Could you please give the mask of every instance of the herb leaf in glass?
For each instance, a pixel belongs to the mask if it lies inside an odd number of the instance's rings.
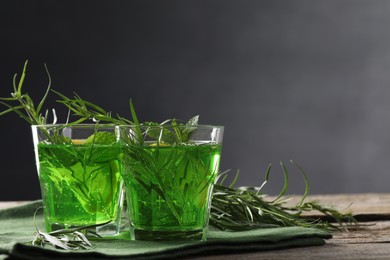
[[[49,233],[54,230],[90,225],[101,224],[109,221],[108,224],[96,227],[96,233],[102,236],[109,235],[115,235],[119,233],[121,205],[122,201],[122,179],[120,175],[118,158],[120,150],[115,134],[115,127],[93,124],[83,124],[67,125],[55,124],[53,125],[33,125],[32,128],[37,167],[44,207],[46,229]]]
[[[191,124],[191,120],[186,124],[178,124],[174,121],[169,125],[148,124],[140,125],[130,125],[116,126],[123,146],[121,158],[122,174],[126,189],[127,204],[129,216],[131,239],[136,240],[206,240],[210,210],[212,190],[219,168],[223,131],[223,126],[215,126]]]

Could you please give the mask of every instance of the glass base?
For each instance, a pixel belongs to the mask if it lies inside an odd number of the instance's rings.
[[[132,241],[133,240],[137,240],[160,241],[205,241],[207,236],[207,232],[205,230],[183,231],[152,231],[136,229],[131,229],[130,232]]]
[[[101,226],[88,228],[88,230],[97,234],[102,237],[113,236],[115,236],[119,234],[119,226],[115,223],[109,223]],[[51,223],[46,225],[46,231],[49,232],[55,231],[63,229],[79,228],[84,226],[71,225],[55,223]],[[94,224],[89,224],[92,225]]]

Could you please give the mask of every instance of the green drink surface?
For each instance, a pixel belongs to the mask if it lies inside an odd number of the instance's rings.
[[[122,174],[125,182],[131,228],[137,230],[157,232],[192,231],[202,231],[206,228],[210,206],[210,198],[215,178],[218,173],[221,149],[221,145],[203,144],[168,146],[142,146],[132,145],[126,146],[122,156],[123,164]]]
[[[38,148],[39,162],[38,166],[39,177],[45,210],[45,216],[46,230],[51,231],[55,225],[67,227],[74,226],[98,224],[117,219],[119,213],[118,208],[121,192],[122,179],[119,170],[118,157],[120,150],[119,146],[113,145],[102,145],[98,144],[90,145],[56,144],[51,144],[39,143]]]

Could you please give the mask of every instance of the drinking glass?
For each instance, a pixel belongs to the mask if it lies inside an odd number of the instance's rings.
[[[136,240],[206,240],[210,210],[212,190],[219,168],[223,131],[223,126],[195,125],[156,125],[147,126],[143,125],[134,125],[130,126],[116,126],[122,147],[122,154],[120,158],[122,168],[121,173],[125,184],[131,239]]]
[[[55,124],[53,125],[33,125],[32,129],[36,161],[44,208],[45,224],[48,232],[60,229],[99,224],[104,224],[92,230],[102,236],[115,235],[119,233],[120,213],[122,208],[123,186],[118,159],[120,148],[115,133],[115,126],[88,124],[67,125]]]

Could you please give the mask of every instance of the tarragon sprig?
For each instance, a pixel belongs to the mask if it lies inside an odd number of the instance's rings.
[[[170,144],[187,142],[189,140],[194,129],[192,126],[198,125],[199,115],[193,117],[186,122],[181,122],[175,119],[170,119],[166,120],[161,123],[149,122],[140,122],[136,113],[132,100],[129,101],[129,106],[132,120],[127,119],[117,114],[113,117],[112,113],[105,110],[101,107],[83,99],[79,95],[75,93],[72,99],[57,91],[53,90],[61,99],[56,101],[66,106],[73,114],[75,116],[80,118],[76,121],[80,123],[87,120],[92,120],[96,122],[109,123],[117,125],[134,125],[135,136],[131,141],[137,140],[138,144],[143,144],[143,135],[147,135],[159,141],[162,140],[165,142]],[[159,128],[159,126],[165,126],[169,124],[172,126],[172,131],[163,128]],[[142,133],[140,125],[147,126],[151,127]]]
[[[271,166],[268,167],[265,180],[260,187],[233,187],[238,177],[238,175],[228,187],[223,185],[224,178],[214,186],[213,195],[211,206],[210,224],[220,230],[233,230],[238,231],[247,230],[255,228],[280,227],[291,226],[314,227],[327,230],[336,229],[346,229],[350,226],[357,224],[356,220],[353,216],[351,212],[343,213],[331,207],[321,205],[315,201],[305,201],[309,188],[308,180],[302,168],[294,162],[292,162],[301,172],[304,177],[306,186],[304,194],[299,202],[295,205],[290,206],[286,204],[288,198],[285,194],[288,187],[288,175],[287,167],[281,162],[281,167],[285,177],[285,184],[282,190],[278,196],[271,200],[266,200],[265,194],[261,193],[261,188],[267,183],[270,174]],[[320,217],[314,219],[310,217],[303,216],[303,212],[312,212],[317,211],[321,213],[330,220],[325,220]]]
[[[61,230],[57,230],[55,235],[53,232],[48,233],[37,230],[34,235],[34,240],[32,241],[32,245],[37,246],[43,247],[46,245],[50,245],[56,248],[68,250],[88,249],[94,247],[83,233],[77,230],[70,232],[65,232],[66,228]],[[89,228],[91,227],[82,227],[84,228]]]
[[[104,223],[92,225],[83,226],[74,228],[62,229],[56,230],[48,233],[39,230],[36,225],[35,221],[37,212],[40,208],[35,211],[34,218],[34,224],[36,230],[34,234],[34,239],[31,243],[32,245],[37,246],[43,247],[46,245],[50,245],[56,248],[61,249],[68,250],[89,249],[94,247],[88,239],[87,236],[93,236],[101,238],[97,233],[91,230],[92,229],[109,223],[110,221]]]
[[[13,92],[11,93],[11,97],[0,97],[0,104],[5,105],[6,109],[0,112],[0,116],[13,112],[17,114],[22,118],[32,125],[41,125],[47,123],[48,114],[48,110],[46,110],[45,115],[41,113],[43,105],[49,93],[51,86],[51,78],[46,65],[45,66],[49,82],[46,90],[41,100],[36,107],[31,97],[30,97],[28,93],[23,93],[22,89],[26,74],[26,70],[28,61],[26,61],[21,75],[17,83],[17,74],[14,75],[13,80]],[[56,121],[55,110],[53,110],[54,121]]]
[[[74,93],[74,97],[70,98],[59,92],[54,90],[51,90],[55,93],[62,99],[56,101],[64,105],[72,112],[74,116],[78,117],[77,124],[88,120],[92,120],[96,122],[103,122],[110,123],[118,125],[124,125],[133,124],[133,122],[127,119],[122,117],[118,114],[114,117],[111,112],[106,112],[103,108],[81,98],[78,94]],[[132,106],[132,103],[130,99],[130,106]]]

